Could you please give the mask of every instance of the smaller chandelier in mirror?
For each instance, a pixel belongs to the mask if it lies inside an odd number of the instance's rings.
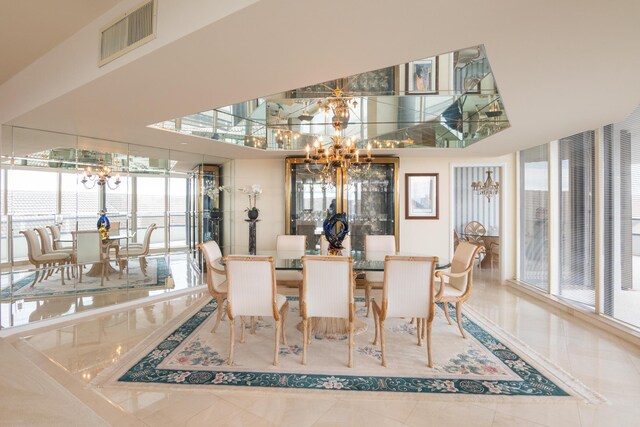
[[[471,184],[473,191],[477,194],[487,197],[488,202],[490,202],[492,197],[496,196],[499,192],[499,183],[492,179],[492,171],[488,169],[487,173],[487,177],[484,182],[478,181]]]
[[[84,171],[82,180],[81,181],[86,188],[91,189],[97,184],[99,186],[105,186],[113,190],[117,189],[121,182],[119,174],[116,174],[114,182],[111,181],[112,177],[112,170],[110,166],[105,165],[103,160],[100,158],[98,168],[94,171],[91,166],[87,166]]]

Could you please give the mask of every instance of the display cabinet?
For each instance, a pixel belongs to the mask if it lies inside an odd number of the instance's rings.
[[[221,166],[204,164],[194,169],[188,181],[188,202],[189,211],[187,216],[188,222],[187,244],[199,265],[202,258],[196,245],[205,241],[215,240],[222,249],[223,239],[222,226],[223,222],[222,207],[223,200],[222,193],[217,190],[222,184],[221,179]]]
[[[286,158],[286,202],[285,211],[287,227],[286,234],[307,235],[307,250],[319,249],[319,240],[322,233],[322,224],[327,215],[338,212],[347,212],[353,249],[359,251],[364,250],[364,236],[368,234],[395,235],[398,248],[398,171],[399,159],[390,157],[376,157],[367,172],[362,174],[343,173],[338,167],[330,174],[320,174],[316,166],[311,166],[311,171],[308,170],[303,158]]]

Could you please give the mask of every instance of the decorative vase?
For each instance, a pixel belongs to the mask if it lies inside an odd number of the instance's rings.
[[[337,213],[326,218],[323,224],[323,230],[326,238],[329,243],[329,247],[328,251],[329,255],[340,255],[343,248],[342,242],[349,232],[348,221],[347,223],[346,213]]]
[[[254,220],[258,218],[259,213],[258,209],[252,208],[254,209],[250,209],[247,211],[248,217],[250,220]]]
[[[99,214],[99,218],[97,222],[97,228],[99,231],[101,227],[104,227],[108,232],[110,229],[110,223],[109,219],[106,215],[106,212],[102,211]]]

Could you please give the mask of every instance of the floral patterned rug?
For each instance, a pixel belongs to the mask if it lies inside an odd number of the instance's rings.
[[[234,366],[226,365],[229,348],[229,321],[222,321],[215,335],[210,332],[215,321],[216,303],[212,299],[179,326],[171,330],[136,354],[133,360],[111,373],[113,383],[192,385],[359,391],[508,396],[534,396],[542,398],[567,398],[574,396],[592,402],[600,401],[600,397],[551,364],[515,342],[502,331],[478,315],[463,314],[463,323],[468,339],[462,339],[455,323],[455,310],[450,311],[454,326],[448,324],[440,307],[436,311],[432,339],[434,366],[428,369],[425,345],[417,346],[416,327],[406,319],[389,319],[385,322],[387,366],[382,368],[380,347],[372,345],[374,332],[373,315],[366,319],[362,302],[357,300],[357,317],[366,323],[368,329],[354,338],[354,368],[347,368],[348,344],[346,335],[326,336],[315,334],[309,347],[307,365],[301,365],[302,349],[302,334],[296,327],[300,320],[297,297],[288,297],[290,306],[286,325],[287,345],[280,345],[279,366],[272,366],[275,327],[271,319],[257,320],[255,335],[249,334],[247,321],[246,343],[239,343],[240,322],[236,321],[236,343]]]
[[[102,286],[100,277],[90,277],[85,274],[81,284],[77,278],[65,279],[65,285],[61,282],[59,273],[55,273],[45,280],[37,283],[31,288],[35,273],[31,272],[26,274],[14,273],[14,283],[4,285],[0,291],[0,301],[22,299],[28,299],[75,294],[93,294],[117,290],[158,286],[165,286],[166,280],[171,273],[165,257],[148,257],[147,277],[142,273],[137,260],[130,260],[128,268],[120,280],[118,272],[109,275],[109,280],[105,280]]]

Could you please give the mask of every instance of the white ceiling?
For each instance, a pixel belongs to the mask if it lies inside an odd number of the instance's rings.
[[[620,0],[610,1],[577,0],[524,2],[501,0],[485,2],[455,0],[359,1],[327,0],[320,3],[295,0],[264,0],[179,39],[14,119],[12,124],[231,158],[281,157],[294,153],[270,153],[147,128],[148,124],[336,78],[484,43],[512,127],[465,149],[409,149],[417,155],[446,156],[454,154],[474,156],[501,155],[624,119],[640,102],[640,50],[637,45],[640,38],[640,2]]]
[[[0,53],[1,51],[0,85],[54,47],[62,42],[87,24],[106,12],[121,0],[0,0]]]

